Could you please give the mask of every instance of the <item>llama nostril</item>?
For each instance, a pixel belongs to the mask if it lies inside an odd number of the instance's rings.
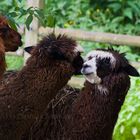
[[[86,68],[91,67],[89,65],[85,64],[84,63],[83,68]]]

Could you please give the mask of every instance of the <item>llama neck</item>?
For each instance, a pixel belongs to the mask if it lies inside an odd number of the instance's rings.
[[[3,41],[0,37],[0,79],[1,79],[3,75],[6,70],[6,66],[5,57],[5,53]]]
[[[73,73],[73,68],[70,67],[70,65],[64,62],[63,61],[61,65],[60,61],[59,63],[54,65],[55,64],[49,64],[45,67],[41,67],[41,68],[36,67],[36,65],[32,64],[32,66],[26,66],[20,71],[16,80],[21,84],[22,88],[24,88],[27,94],[35,95],[45,97],[43,98],[47,100],[45,101],[50,101],[55,95],[58,91],[60,89],[66,84],[71,77]],[[47,105],[47,102],[46,103]]]
[[[124,74],[119,74],[121,75],[115,76],[106,77],[101,84],[102,85],[91,85],[91,84],[87,82],[85,83],[85,87],[81,92],[79,96],[75,102],[73,103],[72,112],[72,124],[70,128],[72,129],[72,134],[69,135],[76,136],[76,134],[78,138],[78,132],[82,132],[82,133],[81,137],[86,140],[89,139],[99,140],[103,139],[107,140],[111,140],[114,127],[118,117],[118,114],[124,101],[126,95],[130,84],[129,77]]]

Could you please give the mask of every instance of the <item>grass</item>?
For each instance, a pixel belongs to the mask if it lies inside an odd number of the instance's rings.
[[[24,61],[22,56],[16,56],[6,55],[7,69],[8,70],[19,70],[23,65],[23,63]]]

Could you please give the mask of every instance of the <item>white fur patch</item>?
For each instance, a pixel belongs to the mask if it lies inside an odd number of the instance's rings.
[[[84,61],[83,67],[81,71],[83,74],[87,74],[92,73],[97,74],[97,69],[96,62],[96,58],[92,58],[92,59],[85,62]],[[85,68],[84,67],[85,65],[90,66]]]
[[[92,58],[92,59],[87,61],[83,64],[83,68],[81,69],[81,73],[84,74],[85,77],[87,81],[93,84],[96,83],[94,84],[98,84],[102,81],[101,80],[97,75],[97,69],[96,62],[96,58]],[[90,66],[85,68],[84,68],[84,65]]]
[[[102,86],[102,85],[99,84],[97,87],[101,94],[106,95],[108,94],[108,89],[107,88]]]
[[[101,82],[101,78],[100,78],[95,74],[91,74],[89,75],[84,75],[86,80],[92,84],[100,84]]]
[[[84,52],[84,50],[82,46],[78,45],[76,46],[74,51],[76,52],[80,52],[80,53]]]
[[[87,62],[89,57],[93,57],[102,58],[100,59],[105,58],[110,58],[110,61],[113,68],[115,67],[116,61],[116,60],[113,55],[109,52],[104,51],[100,50],[96,50],[89,52],[86,57],[86,60]]]

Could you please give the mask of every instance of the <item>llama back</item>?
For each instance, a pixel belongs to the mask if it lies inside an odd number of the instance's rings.
[[[57,95],[49,104],[47,108],[42,116],[39,120],[39,121],[35,123],[31,130],[31,133],[26,136],[26,139],[30,137],[31,138],[34,140],[44,139],[45,138],[47,140],[63,140],[67,139],[64,132],[65,132],[67,128],[66,127],[67,120],[70,114],[71,106],[74,101],[77,97],[79,93],[79,89],[73,88],[67,85],[59,91]]]

